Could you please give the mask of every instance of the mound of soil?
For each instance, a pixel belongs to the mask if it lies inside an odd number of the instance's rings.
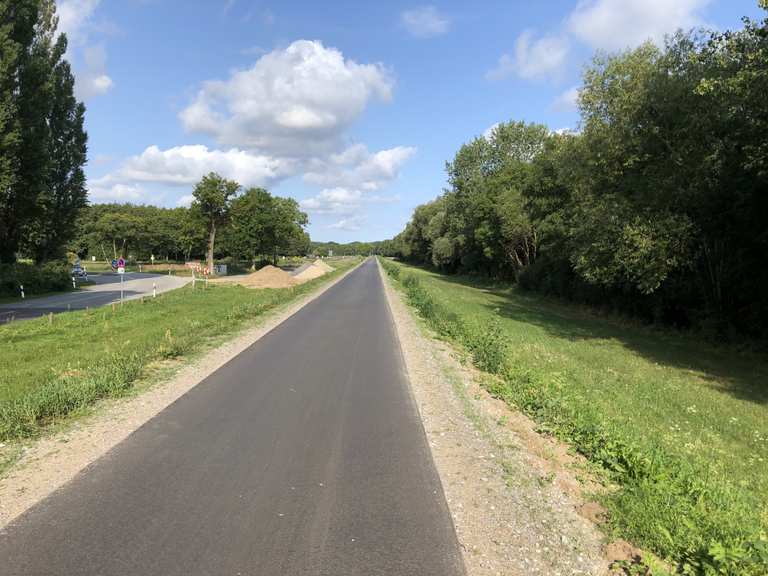
[[[300,282],[305,282],[324,275],[328,272],[316,264],[316,263],[311,265],[300,271],[293,276],[294,279]]]
[[[267,265],[259,270],[246,276],[232,278],[231,281],[246,287],[253,288],[285,288],[293,286],[298,283],[289,273],[271,265]]]
[[[291,276],[295,276],[301,273],[311,267],[313,264],[312,262],[308,262],[303,264],[297,268],[291,271]]]
[[[334,268],[327,264],[325,261],[318,259],[312,265],[320,268],[326,272],[330,272],[334,271]]]

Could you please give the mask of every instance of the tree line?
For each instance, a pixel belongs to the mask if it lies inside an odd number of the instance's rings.
[[[311,242],[311,249],[312,253],[322,256],[327,256],[331,254],[335,256],[367,256],[375,254],[382,254],[391,255],[392,250],[388,248],[392,243],[392,240],[365,242],[357,241],[346,243],[340,243],[332,241],[326,242]]]
[[[89,206],[82,211],[78,218],[75,237],[69,245],[69,249],[82,257],[94,256],[98,259],[110,260],[121,256],[135,260],[148,260],[152,257],[163,260],[206,259],[211,267],[215,258],[229,258],[253,263],[265,258],[276,259],[278,255],[302,255],[308,253],[310,246],[309,236],[304,229],[308,222],[307,215],[302,212],[294,199],[275,196],[261,188],[250,188],[243,191],[239,184],[212,173],[203,178],[194,189],[191,207],[165,208],[148,205],[118,204],[100,204]]]
[[[40,262],[62,256],[65,244],[73,237],[75,216],[88,203],[83,168],[86,161],[87,137],[83,127],[85,106],[74,97],[74,78],[69,64],[64,58],[67,48],[67,37],[56,32],[58,23],[55,0],[0,0],[0,263],[14,263],[19,253]]]
[[[488,137],[478,137],[462,146],[447,167],[449,187],[435,200],[417,208],[405,230],[387,247],[390,253],[452,273],[473,273],[517,281],[522,287],[626,312],[653,321],[712,330],[722,336],[736,331],[763,338],[768,332],[768,96],[768,21],[745,20],[741,30],[677,32],[660,48],[649,43],[622,53],[597,55],[585,71],[579,97],[581,119],[578,132],[557,134],[542,125],[513,122],[499,124]]]

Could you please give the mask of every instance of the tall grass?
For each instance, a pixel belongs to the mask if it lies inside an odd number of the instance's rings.
[[[408,302],[437,334],[467,349],[477,367],[495,376],[484,381],[490,393],[530,415],[548,432],[568,442],[602,470],[610,482],[620,487],[603,496],[611,517],[609,531],[626,538],[672,563],[678,573],[704,575],[768,575],[768,510],[764,458],[768,456],[764,434],[768,409],[756,397],[757,408],[742,409],[741,403],[724,394],[712,397],[728,407],[719,414],[733,414],[724,422],[708,423],[720,429],[742,427],[741,439],[730,445],[737,455],[717,449],[700,458],[692,447],[675,447],[669,439],[678,423],[668,420],[670,413],[655,408],[654,403],[679,404],[683,385],[693,385],[693,379],[680,370],[666,366],[676,385],[658,388],[667,397],[651,397],[642,389],[644,374],[650,376],[653,366],[646,366],[625,347],[600,339],[574,342],[572,337],[543,332],[540,326],[526,321],[525,305],[537,306],[535,299],[515,303],[520,317],[506,318],[501,312],[501,297],[484,290],[448,283],[433,275],[381,259],[386,272],[401,285]],[[629,361],[643,366],[639,380],[622,384],[620,390],[608,388],[619,385],[622,379],[602,379],[601,373],[621,371]],[[560,315],[557,321],[575,324],[561,334],[579,334],[578,319]],[[681,414],[679,420],[696,417],[696,405],[689,405],[687,414]],[[625,416],[627,407],[639,413],[639,419]],[[758,466],[746,466],[738,461],[749,458]],[[611,346],[610,355],[596,348]],[[594,366],[593,359],[598,357],[604,365]],[[628,333],[637,328],[623,327]]]
[[[129,301],[122,307],[74,312],[53,317],[52,322],[45,318],[0,326],[0,442],[37,435],[44,426],[100,399],[124,395],[150,364],[159,360],[186,356],[199,350],[212,339],[228,334],[337,276],[357,262],[350,260],[339,263],[337,270],[313,281],[292,288],[253,290],[237,286],[211,285],[207,289],[186,287],[143,301]]]

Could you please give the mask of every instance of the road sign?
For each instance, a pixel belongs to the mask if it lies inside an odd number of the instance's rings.
[[[125,274],[125,270],[124,266],[121,266],[117,268],[117,273],[123,275],[121,274]]]
[[[117,262],[117,267],[120,268],[124,268],[125,266],[125,261],[123,257],[120,257]]]
[[[116,270],[118,267],[118,261],[117,259],[113,259],[111,262],[111,266],[113,270]]]

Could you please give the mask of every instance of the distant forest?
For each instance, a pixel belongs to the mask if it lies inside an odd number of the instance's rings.
[[[630,314],[654,322],[700,329],[721,339],[736,334],[765,338],[768,334],[768,19],[761,22],[746,20],[738,31],[680,33],[668,38],[663,49],[649,43],[625,53],[597,55],[585,71],[579,97],[581,122],[574,132],[555,133],[543,125],[512,122],[499,124],[488,137],[478,137],[463,145],[447,166],[449,188],[435,200],[417,208],[405,230],[386,246],[388,253],[450,273],[478,274],[517,282],[521,287]]]

